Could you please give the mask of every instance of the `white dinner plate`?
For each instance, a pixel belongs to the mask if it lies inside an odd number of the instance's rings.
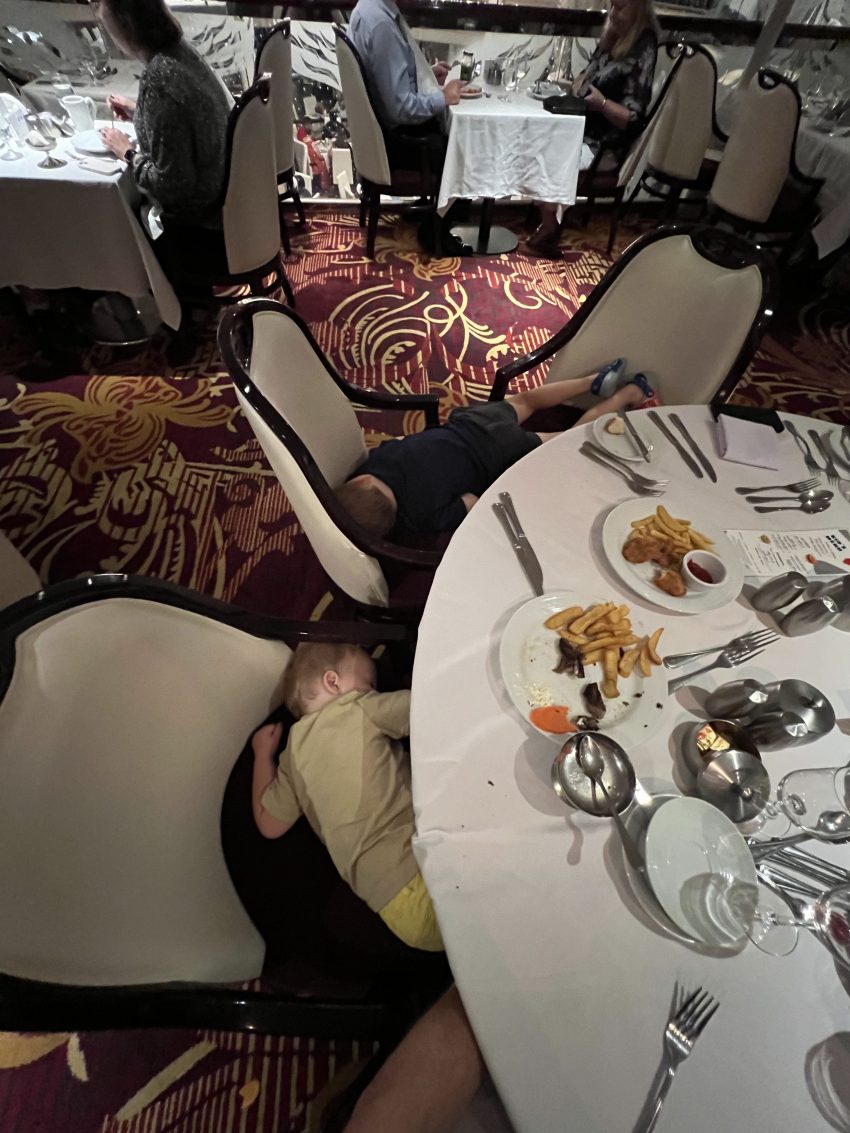
[[[715,544],[709,549],[721,559],[727,570],[727,575],[723,584],[713,589],[688,589],[683,597],[673,597],[660,589],[652,582],[659,569],[655,563],[632,564],[622,557],[622,548],[632,531],[631,522],[654,514],[655,505],[653,500],[644,498],[630,500],[614,508],[605,519],[602,531],[603,550],[613,571],[630,588],[656,605],[686,614],[696,614],[719,608],[736,599],[741,591],[744,579],[744,568],[739,554],[725,534],[711,523],[704,522],[698,506],[688,505],[664,497],[662,504],[673,518],[690,519],[695,528]]]
[[[460,91],[460,98],[465,100],[483,98],[483,88],[465,88]]]
[[[499,660],[502,679],[514,705],[524,720],[546,737],[562,744],[565,735],[548,733],[529,721],[530,710],[539,704],[548,703],[566,706],[571,717],[588,714],[580,692],[586,684],[596,681],[601,687],[603,669],[599,663],[586,666],[584,679],[553,672],[559,659],[557,632],[545,628],[543,622],[553,614],[570,606],[579,605],[585,607],[606,599],[588,598],[564,591],[555,591],[529,601],[515,611],[504,629],[500,643]],[[645,679],[637,666],[629,678],[617,678],[621,694],[619,699],[605,699],[606,712],[600,723],[600,730],[625,747],[642,741],[653,735],[660,725],[666,692],[666,682],[663,668],[653,666],[651,676]],[[637,636],[643,631],[632,617],[633,630]]]
[[[97,128],[80,133],[75,134],[71,140],[75,149],[82,153],[97,156],[112,155],[112,152],[104,143]],[[132,126],[125,122],[116,123],[116,128],[127,135],[133,144],[135,136]]]
[[[650,461],[646,462],[636,450],[634,445],[626,433],[617,435],[607,432],[606,427],[609,421],[617,417],[617,414],[608,414],[595,420],[593,424],[594,437],[598,444],[622,459],[635,462],[647,466],[651,464],[657,448],[650,453]],[[646,430],[632,422],[637,431],[646,444],[650,443],[645,434]]]
[[[744,839],[733,823],[712,805],[700,799],[682,797],[665,803],[651,818],[647,831],[645,852],[648,875],[657,899],[671,920],[690,936],[714,947],[733,947],[747,935],[758,900],[758,886],[755,863]]]

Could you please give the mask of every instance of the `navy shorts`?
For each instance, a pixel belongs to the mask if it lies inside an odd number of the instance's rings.
[[[515,411],[508,401],[492,401],[453,410],[446,427],[460,433],[476,455],[490,484],[508,468],[541,444],[540,438],[536,433],[523,429],[518,423]]]

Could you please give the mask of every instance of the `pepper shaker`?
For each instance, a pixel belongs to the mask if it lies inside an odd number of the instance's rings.
[[[803,594],[809,585],[808,581],[804,575],[798,572],[791,571],[780,575],[770,580],[758,589],[751,597],[750,603],[753,608],[760,611],[769,612],[779,609],[791,603]]]

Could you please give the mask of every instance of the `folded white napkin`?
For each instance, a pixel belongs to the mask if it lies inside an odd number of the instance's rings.
[[[746,420],[721,414],[716,421],[718,448],[721,458],[735,462],[775,470],[779,470],[781,463],[781,448],[779,434],[769,425]]]
[[[117,172],[122,168],[121,163],[112,160],[93,157],[88,157],[78,162],[80,168],[92,172],[100,173],[106,175],[111,175]]]

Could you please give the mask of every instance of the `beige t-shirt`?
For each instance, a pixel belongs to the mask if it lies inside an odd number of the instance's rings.
[[[375,912],[381,910],[419,871],[410,846],[414,825],[409,768],[401,745],[393,741],[409,734],[410,691],[386,693],[350,692],[293,724],[285,751],[281,757],[277,777],[261,797],[264,809],[284,823],[293,823],[302,813],[327,848],[340,875]]]

